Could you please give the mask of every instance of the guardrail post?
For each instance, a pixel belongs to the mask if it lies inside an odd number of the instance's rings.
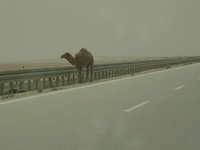
[[[81,78],[83,84],[85,81],[85,73],[80,74],[82,75]]]
[[[46,86],[46,81],[44,77],[43,79],[43,87],[45,90]]]
[[[75,75],[73,73],[73,84],[75,84]]]
[[[20,81],[20,84],[19,89],[22,90],[23,88],[23,81]]]
[[[64,76],[62,76],[62,84],[64,87],[65,83]]]
[[[102,71],[102,79],[105,79],[105,71],[106,70]]]
[[[102,78],[102,73],[103,72],[99,71],[99,80],[103,79]]]
[[[141,65],[140,68],[140,72],[144,71],[143,70],[143,65]]]
[[[141,66],[139,64],[138,68],[138,72],[142,71],[141,70]]]
[[[143,65],[141,65],[141,70],[140,70],[142,73],[143,69]]]
[[[144,72],[146,69],[146,65],[143,66]]]
[[[152,67],[152,65],[149,65],[148,68],[149,71]]]
[[[96,74],[96,79],[99,80],[99,71],[97,71]]]
[[[0,95],[2,96],[4,93],[4,82],[2,81],[0,81]]]
[[[137,74],[139,71],[139,66],[136,66],[135,71]]]
[[[59,77],[57,75],[56,80],[56,87],[60,86],[59,85]]]
[[[114,77],[114,70],[112,70],[112,77]]]
[[[67,83],[69,86],[70,82],[70,75],[71,74],[67,75]]]
[[[9,82],[10,90],[9,90],[12,95],[13,92],[13,82]]]
[[[147,70],[147,66],[145,64],[144,66],[144,70]]]
[[[49,84],[52,89],[52,77],[49,77]]]
[[[153,69],[153,65],[150,65],[149,69]]]
[[[37,79],[36,81],[37,85],[37,90],[36,88],[37,92],[41,93],[44,89],[43,83],[41,83],[41,79]]]
[[[101,72],[99,70],[98,74],[98,78],[100,81],[101,77]]]
[[[36,89],[38,89],[38,79],[36,79],[35,82]]]
[[[135,67],[132,68],[132,73],[135,73]]]
[[[101,80],[102,76],[101,71],[99,71],[99,80]]]
[[[141,66],[138,67],[138,72],[141,72]]]
[[[140,66],[137,66],[136,71],[137,72],[141,71],[140,70]]]
[[[97,80],[97,74],[98,73],[94,72],[94,80]]]
[[[108,75],[110,79],[111,77],[111,70],[108,70]]]
[[[129,69],[130,73],[131,75],[132,73],[132,69],[131,65]]]
[[[28,91],[31,91],[31,80],[28,80]]]
[[[147,65],[146,66],[146,70],[149,70],[151,66]]]
[[[105,74],[106,72],[105,76],[106,80],[108,78],[108,74],[107,71],[108,73],[107,69],[106,71]]]

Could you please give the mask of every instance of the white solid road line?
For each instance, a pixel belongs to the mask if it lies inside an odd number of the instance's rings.
[[[151,101],[145,101],[141,103],[132,107],[125,110],[123,111],[125,112],[129,112],[137,109],[149,103]]]
[[[100,85],[104,85],[107,84],[121,81],[125,80],[129,80],[135,78],[145,77],[146,76],[153,75],[161,73],[175,70],[179,70],[185,68],[194,67],[192,66],[200,65],[200,63],[196,63],[198,64],[187,65],[189,66],[183,66],[181,67],[168,69],[159,71],[153,72],[148,73],[134,76],[129,77],[125,77],[121,79],[116,79],[109,81],[102,82],[98,83],[94,83],[87,85],[85,85],[81,86],[68,89],[65,89],[57,91],[47,93],[36,95],[31,96],[22,98],[20,98],[13,100],[2,102],[0,102],[0,106],[1,105],[12,103],[28,100],[40,97],[48,96],[52,95],[57,94],[68,92],[82,89],[96,86]]]
[[[177,87],[176,86],[175,90],[179,90],[185,87],[185,85],[181,85]]]

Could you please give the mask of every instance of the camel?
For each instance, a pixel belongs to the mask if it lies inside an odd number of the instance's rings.
[[[82,83],[82,71],[83,67],[86,67],[86,79],[88,82],[89,68],[90,68],[91,73],[90,82],[94,81],[93,80],[93,68],[94,60],[93,56],[87,49],[83,48],[80,51],[74,55],[76,56],[74,57],[69,53],[67,52],[61,56],[61,59],[64,58],[68,60],[72,65],[75,65],[78,71],[78,79],[79,83]]]

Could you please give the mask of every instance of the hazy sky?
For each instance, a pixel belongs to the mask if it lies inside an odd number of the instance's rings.
[[[31,60],[55,58],[60,58],[60,55],[66,51],[70,52],[74,55],[80,48],[84,47],[88,49],[96,56],[118,55],[129,56],[166,56],[189,55],[200,55],[200,21],[199,17],[200,11],[200,0],[0,0],[0,63],[4,62],[24,60]]]

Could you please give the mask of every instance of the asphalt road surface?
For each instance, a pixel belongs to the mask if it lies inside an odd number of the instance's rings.
[[[83,85],[80,87],[53,92],[19,99],[12,101],[0,103],[0,150],[200,150],[200,64],[193,65],[152,73],[99,83],[95,83],[88,85]]]

